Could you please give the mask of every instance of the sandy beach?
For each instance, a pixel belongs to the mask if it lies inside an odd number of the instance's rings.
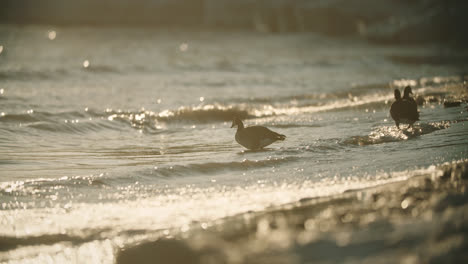
[[[169,263],[415,263],[465,263],[468,259],[466,252],[468,229],[468,161],[464,160],[447,164],[421,169],[420,174],[405,180],[372,188],[353,190],[333,197],[304,199],[299,202],[269,209],[259,213],[247,213],[210,223],[194,224],[185,232],[173,231],[168,238],[163,238],[124,249],[118,255],[117,263],[153,263],[158,260],[165,260]]]

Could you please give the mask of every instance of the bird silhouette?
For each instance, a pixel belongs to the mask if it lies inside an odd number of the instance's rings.
[[[285,140],[286,136],[275,132],[263,126],[256,126],[244,127],[243,122],[239,118],[235,117],[232,123],[231,129],[232,128],[237,126],[237,130],[235,136],[235,140],[241,145],[248,149],[253,150],[261,149],[279,140],[281,141]]]
[[[413,127],[413,125],[419,118],[419,113],[417,109],[417,105],[414,99],[409,95],[413,93],[412,92],[410,85],[404,88],[404,95],[401,99],[401,94],[399,90],[395,88],[394,92],[395,102],[391,104],[390,112],[391,116],[395,123],[398,129],[400,129],[399,125],[402,123],[408,124],[408,128]]]

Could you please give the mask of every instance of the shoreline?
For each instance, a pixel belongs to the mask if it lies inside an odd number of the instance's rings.
[[[117,263],[149,263],[158,259],[173,263],[380,263],[419,263],[460,262],[468,260],[468,253],[464,252],[468,245],[468,160],[463,160],[437,166],[421,175],[417,175],[405,180],[357,190],[350,190],[336,196],[308,199],[258,212],[249,212],[218,221],[211,225],[197,223],[187,232],[126,248],[117,253]]]

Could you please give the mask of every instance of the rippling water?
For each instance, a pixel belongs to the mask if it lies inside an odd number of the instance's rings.
[[[437,46],[375,46],[355,39],[329,39],[304,33],[272,35],[241,32],[228,33],[212,32],[153,31],[149,29],[16,27],[0,26],[0,83],[0,242],[5,248],[0,254],[0,261],[71,262],[75,259],[91,259],[96,263],[112,263],[117,248],[160,233],[168,234],[174,230],[187,230],[194,221],[209,224],[225,217],[309,198],[329,195],[404,179],[431,165],[468,158],[467,115],[466,101],[456,107],[444,107],[443,101],[466,99],[466,65],[401,64],[392,60],[392,56],[432,56],[442,51]],[[413,130],[397,130],[389,114],[394,88],[401,88],[412,84],[415,95],[426,99],[420,108],[421,118]],[[235,130],[230,128],[232,116],[242,117],[247,125],[263,125],[288,137],[284,142],[276,143],[261,151],[246,151],[234,141]]]

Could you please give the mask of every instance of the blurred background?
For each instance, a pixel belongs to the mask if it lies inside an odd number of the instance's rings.
[[[161,27],[178,27],[198,29],[202,28],[215,29],[238,29],[265,32],[315,32],[332,36],[359,36],[376,42],[395,43],[415,43],[429,41],[435,41],[457,45],[466,45],[468,38],[466,23],[466,15],[468,8],[468,1],[460,0],[382,0],[378,1],[370,0],[237,0],[103,0],[98,1],[90,0],[77,1],[73,0],[3,0],[0,9],[0,23],[72,25],[119,25]]]

